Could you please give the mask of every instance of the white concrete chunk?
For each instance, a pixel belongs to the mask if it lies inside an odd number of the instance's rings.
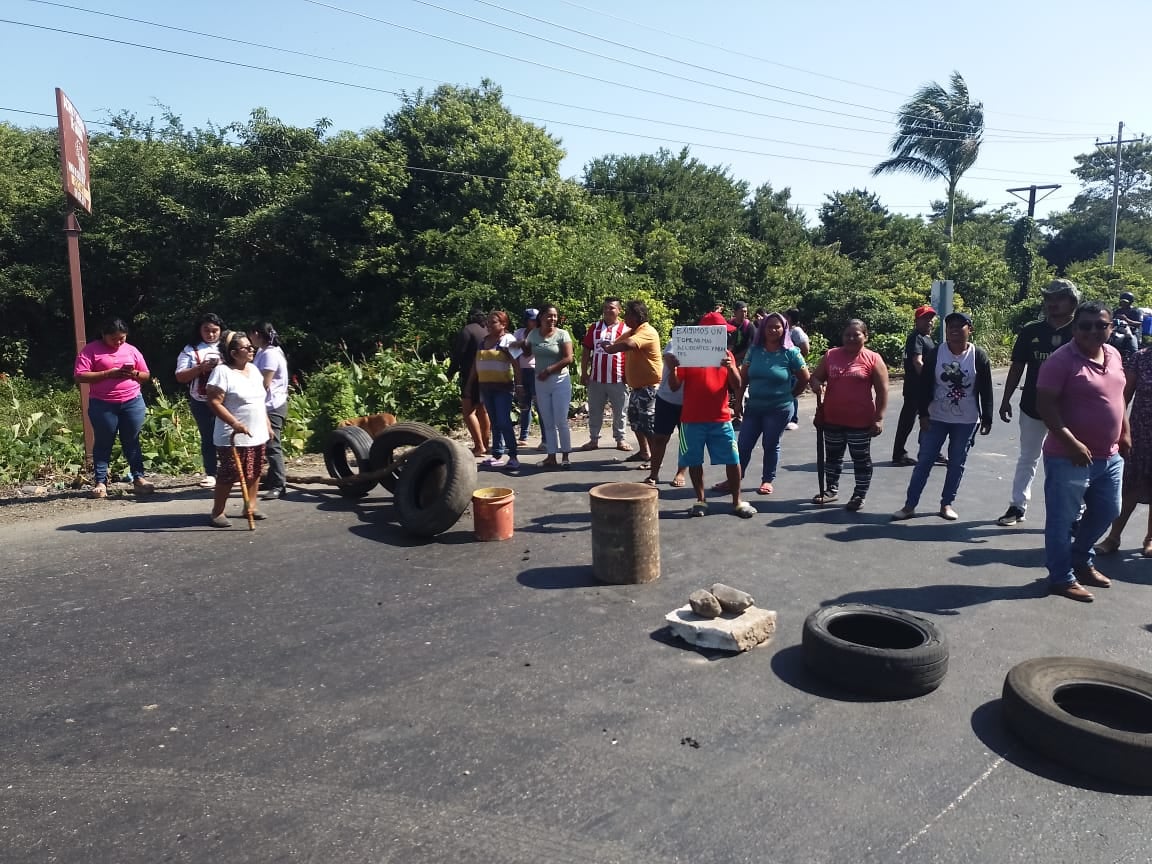
[[[775,632],[777,612],[764,609],[753,606],[738,614],[725,613],[720,617],[712,619],[703,618],[693,612],[689,604],[667,613],[666,618],[672,633],[689,643],[701,647],[736,652],[745,651],[770,641]]]

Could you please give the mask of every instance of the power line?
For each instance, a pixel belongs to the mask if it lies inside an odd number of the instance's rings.
[[[270,67],[227,60],[210,56],[181,51],[90,34],[5,19],[0,19],[0,23],[7,23],[95,40],[141,48],[147,50],[240,67],[321,82],[376,92],[399,97],[404,96],[400,92],[372,86],[317,76],[308,75]],[[591,108],[524,96],[518,96],[517,98],[553,105],[635,120],[706,131],[716,134],[733,135],[741,137],[758,138],[762,136],[749,136],[742,133],[732,133],[722,130],[714,130],[701,127],[692,127],[688,125]],[[803,124],[846,131],[856,131],[871,134],[886,134],[877,130],[869,130],[786,117],[750,111],[741,111],[740,113],[749,114]],[[271,50],[282,50],[288,53],[298,54],[302,52],[251,42],[199,31],[193,31],[182,28],[171,28],[179,31],[232,42],[239,42],[248,46],[265,48]],[[27,0],[47,5],[62,6],[66,8],[98,15],[110,14],[63,4],[49,3],[44,0]],[[799,144],[795,142],[787,142],[780,139],[763,138],[762,140],[778,143],[794,144],[798,146],[814,146],[818,149],[825,149],[840,152],[840,148],[832,148],[815,145]],[[1042,144],[1061,143],[1053,140],[1026,142],[1013,139],[996,143],[1014,144],[1021,143]],[[135,22],[166,29],[171,26],[139,19],[126,19]],[[411,76],[378,67],[366,67],[373,69],[422,79],[422,76]],[[349,63],[352,61],[342,61],[317,55],[305,55],[317,59]],[[669,96],[702,105],[709,105],[706,102],[679,97]],[[568,123],[561,121],[549,121],[562,125],[577,126],[580,124]],[[860,155],[873,155],[857,151],[842,151],[858,153]],[[1020,172],[1004,171],[1008,173],[1022,176]],[[661,95],[657,91],[642,91]],[[955,140],[950,138],[925,140]],[[110,17],[123,18],[124,16],[113,15]],[[364,67],[367,64],[351,64]],[[727,110],[738,111],[741,110],[733,108]],[[985,169],[989,170],[1003,170],[1001,169]],[[611,132],[615,130],[604,130]]]
[[[893,110],[820,95],[816,93],[785,87],[757,79],[731,73],[600,36],[519,11],[489,0],[472,0],[478,4],[503,11],[551,27],[641,54],[724,77],[746,82],[767,88],[836,104],[886,114],[885,119],[861,117],[853,114],[842,115],[874,122],[890,122]],[[589,51],[454,10],[426,0],[409,0],[414,3],[446,12],[518,34],[600,58],[709,87],[716,87],[736,93],[814,111],[827,111],[816,107],[774,99],[670,73]],[[1029,130],[995,129],[974,124],[943,121],[938,118],[910,115],[910,119],[918,119],[938,124],[959,134],[969,133],[981,129],[1030,135],[1044,135],[1051,134]]]
[[[905,99],[909,98],[908,93],[839,77],[793,65],[785,64],[757,55],[747,53],[722,45],[701,40],[607,12],[569,0],[554,0],[567,6],[595,14],[645,30],[732,55],[789,70],[862,88],[899,96]],[[1054,123],[1064,123],[1088,126],[1098,126],[1102,124],[1095,121],[1059,120],[995,111],[990,113]]]
[[[422,30],[358,11],[346,9],[320,0],[302,0],[309,4],[378,23],[401,30],[503,58],[595,82],[696,105],[738,113],[744,116],[755,116],[814,125],[829,125],[740,108],[629,84],[537,61],[527,59]],[[804,109],[880,123],[888,122],[879,119],[799,105]],[[1039,143],[1033,140],[1006,138],[1003,143]],[[963,136],[942,136],[931,140],[968,140]],[[779,101],[741,91],[734,91],[770,101]],[[876,133],[880,130],[854,130]],[[703,82],[695,82],[710,86]],[[797,103],[782,103],[792,105]]]

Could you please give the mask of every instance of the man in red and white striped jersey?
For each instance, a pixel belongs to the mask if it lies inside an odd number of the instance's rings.
[[[621,318],[621,299],[608,297],[603,303],[601,320],[590,326],[585,334],[581,359],[581,383],[587,388],[589,441],[579,449],[594,450],[598,448],[606,402],[610,404],[612,413],[612,433],[619,451],[631,451],[631,446],[624,440],[627,393],[624,374],[624,355],[620,353],[606,353],[604,348],[614,342],[626,328]]]

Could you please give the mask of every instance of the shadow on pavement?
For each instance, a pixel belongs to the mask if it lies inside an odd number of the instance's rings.
[[[602,585],[594,579],[592,565],[580,565],[533,568],[522,571],[517,576],[517,581],[526,587],[543,590],[552,590],[593,587]]]
[[[852,693],[825,682],[809,673],[803,662],[802,646],[795,645],[777,650],[771,661],[772,670],[781,681],[796,689],[814,696],[845,702],[864,703],[906,701],[900,698]]]
[[[1053,782],[1089,791],[1128,796],[1148,796],[1148,790],[1114,783],[1066,768],[1042,755],[1029,750],[1004,724],[1000,699],[994,699],[978,707],[971,716],[971,726],[973,731],[983,744],[1006,761],[1023,770]]]
[[[664,626],[649,633],[651,639],[664,645],[684,651],[695,653],[710,661],[739,657],[743,653],[752,653],[750,652],[732,652],[701,647],[686,642],[673,634],[670,627]]]
[[[1037,600],[1048,596],[1046,579],[1040,579],[1023,585],[1001,586],[938,584],[910,587],[885,588],[850,592],[824,602],[823,606],[850,603],[862,603],[878,605],[918,612],[945,615],[958,615],[958,609],[990,602],[1009,600]]]
[[[523,532],[541,534],[551,534],[566,533],[591,530],[591,513],[569,513],[567,514],[549,514],[532,518],[529,525],[518,529]]]
[[[209,525],[209,507],[200,512],[194,513],[143,515],[100,520],[89,523],[76,523],[58,526],[57,531],[71,531],[81,533],[158,533],[197,530],[221,532],[226,529],[217,529]],[[244,518],[239,516],[231,517],[233,522],[233,528],[247,528]]]

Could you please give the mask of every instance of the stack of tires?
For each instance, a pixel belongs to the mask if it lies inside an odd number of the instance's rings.
[[[387,428],[373,440],[363,429],[353,426],[337,428],[332,434],[324,453],[325,465],[330,477],[351,478],[378,472],[395,462],[401,449],[412,448],[404,461],[378,480],[374,477],[338,487],[339,494],[347,498],[359,499],[367,495],[378,482],[393,495],[397,518],[401,526],[411,534],[427,537],[438,535],[454,526],[470,503],[477,481],[475,461],[470,451],[426,424],[403,421]]]

